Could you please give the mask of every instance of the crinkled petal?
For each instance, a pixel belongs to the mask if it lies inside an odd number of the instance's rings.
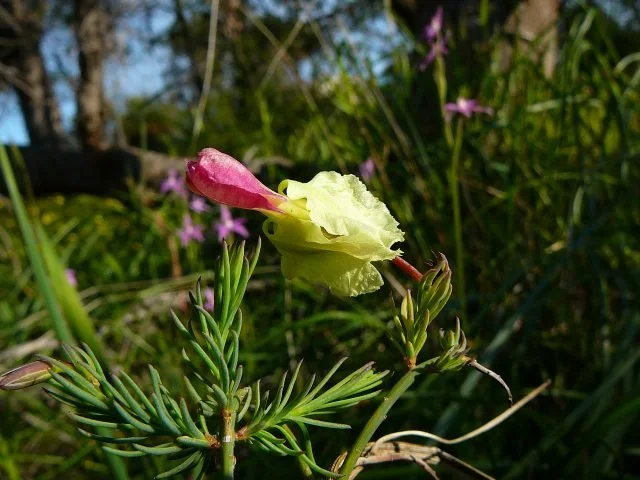
[[[282,271],[286,278],[303,278],[312,282],[324,284],[329,287],[333,294],[340,296],[354,296],[379,290],[383,283],[382,277],[375,267],[370,263],[343,253],[328,251],[305,252],[285,251],[282,255]]]
[[[321,172],[309,182],[304,183],[288,180],[281,184],[281,189],[286,188],[288,198],[295,201],[304,199],[310,222],[318,228],[312,233],[308,226],[304,228],[305,240],[325,245],[322,249],[338,250],[369,261],[394,259],[400,252],[391,249],[392,244],[403,240],[405,234],[398,228],[398,224],[385,205],[368,191],[363,183],[354,175],[341,175],[335,172]],[[284,232],[279,232],[278,237],[282,238]],[[289,235],[294,232],[285,232]]]

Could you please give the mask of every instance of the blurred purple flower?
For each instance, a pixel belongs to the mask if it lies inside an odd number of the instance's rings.
[[[193,239],[201,244],[204,240],[203,225],[193,224],[191,217],[189,215],[185,215],[183,221],[183,227],[177,232],[180,239],[183,247],[186,247]]]
[[[166,178],[161,182],[160,187],[160,191],[165,194],[172,192],[181,197],[186,198],[187,194],[186,184],[184,178],[180,172],[175,168],[170,169]]]
[[[445,38],[441,38],[431,45],[431,49],[427,56],[423,60],[419,66],[420,70],[424,70],[438,57],[443,57],[449,53],[447,47]]]
[[[373,176],[376,169],[376,164],[372,158],[368,158],[367,160],[359,165],[359,172],[362,179],[365,183],[369,182]]]
[[[234,219],[229,208],[221,204],[220,209],[220,221],[215,223],[214,222],[214,227],[217,231],[219,241],[221,242],[232,233],[236,233],[242,237],[247,238],[249,237],[249,233],[244,225],[246,222],[246,218],[238,218]]]
[[[213,311],[215,303],[214,292],[212,288],[208,287],[204,289],[204,299],[205,301],[203,307],[208,311]]]
[[[67,280],[72,287],[76,288],[77,286],[77,281],[76,274],[75,270],[68,268],[66,269],[65,270],[65,275]]]
[[[430,21],[424,28],[424,38],[430,43],[434,41],[437,38],[441,31],[443,26],[443,9],[441,5],[437,9],[435,14]]]
[[[477,100],[459,97],[455,103],[447,103],[444,108],[447,113],[451,116],[455,113],[460,114],[468,118],[472,116],[475,113],[483,113],[489,115],[493,115],[493,109],[486,107],[480,105]]]
[[[209,211],[210,209],[205,200],[205,199],[199,196],[194,196],[196,197],[193,197],[189,205],[190,209],[195,212],[198,213],[203,213]]]

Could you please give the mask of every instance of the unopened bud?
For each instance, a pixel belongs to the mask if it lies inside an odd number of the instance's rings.
[[[18,367],[0,375],[0,389],[5,390],[17,390],[29,387],[46,381],[51,378],[51,366],[46,362],[38,360]]]
[[[444,350],[454,350],[461,353],[466,353],[467,349],[467,344],[465,335],[461,328],[459,318],[456,318],[456,325],[454,329],[448,330],[440,329],[440,337],[441,345]]]
[[[446,304],[452,292],[451,279],[451,272],[446,258],[443,254],[439,254],[438,261],[436,265],[425,273],[419,287],[417,299],[418,309],[420,314],[429,310],[429,322],[434,319]]]

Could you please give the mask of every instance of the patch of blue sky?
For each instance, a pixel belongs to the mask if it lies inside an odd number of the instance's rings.
[[[124,108],[128,99],[138,96],[151,96],[165,88],[164,74],[171,61],[171,52],[168,47],[158,46],[150,49],[143,39],[143,34],[160,35],[170,27],[174,20],[173,14],[157,9],[150,18],[146,18],[143,12],[138,12],[120,21],[116,39],[116,52],[105,63],[105,93],[113,108],[120,111]],[[55,26],[47,32],[43,39],[41,46],[46,67],[54,80],[54,90],[59,105],[63,126],[66,131],[72,131],[76,112],[75,92],[73,86],[79,74],[76,45],[71,30]],[[16,95],[10,91],[0,92],[0,142],[7,144],[25,145],[29,143],[28,135]]]

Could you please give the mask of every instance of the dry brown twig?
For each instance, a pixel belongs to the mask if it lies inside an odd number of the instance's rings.
[[[350,475],[349,480],[353,480],[362,471],[365,466],[398,461],[413,462],[432,476],[436,480],[440,479],[431,465],[446,464],[472,479],[495,480],[481,471],[444,451],[437,447],[426,446],[405,442],[390,441],[385,443],[370,442],[359,459],[356,467]],[[346,452],[333,463],[332,471],[338,472],[347,454]]]
[[[552,382],[546,381],[527,395],[487,423],[460,437],[452,439],[446,439],[430,433],[416,430],[412,430],[397,432],[381,437],[377,441],[369,443],[358,460],[357,466],[348,478],[352,480],[368,465],[399,461],[406,461],[415,463],[437,480],[437,474],[431,465],[446,464],[469,478],[487,480],[494,479],[492,477],[435,446],[426,446],[395,440],[400,437],[414,436],[424,438],[448,445],[461,443],[484,433],[500,424],[543,392]],[[332,472],[338,472],[348,453],[347,451],[337,458],[332,467]]]

